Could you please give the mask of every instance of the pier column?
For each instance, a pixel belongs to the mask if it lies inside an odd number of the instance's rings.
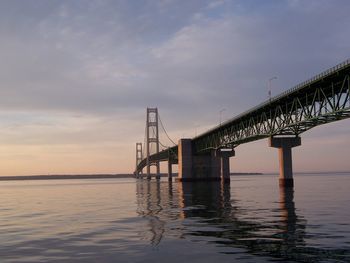
[[[156,180],[160,180],[161,175],[160,174],[160,167],[158,163],[158,166],[156,168]]]
[[[222,181],[225,182],[229,183],[230,181],[230,157],[235,156],[235,152],[234,149],[222,149],[218,151],[218,154],[220,158],[221,165],[220,175]]]
[[[151,174],[150,169],[150,165],[147,165],[147,180],[151,180]]]
[[[180,139],[178,147],[178,181],[218,181],[222,180],[228,182],[229,182],[230,178],[230,172],[229,157],[234,156],[234,149],[228,149],[212,150],[200,153],[194,153],[194,149],[192,147],[192,139]]]
[[[292,147],[296,147],[301,145],[301,138],[299,137],[270,137],[269,144],[270,147],[278,148],[279,154],[279,161],[280,169],[279,182],[280,186],[289,187],[293,187],[294,185],[293,177],[292,162]]]
[[[178,145],[178,180],[181,181],[190,181],[192,178],[192,143],[191,139],[180,139]]]
[[[172,164],[171,160],[168,160],[168,181],[172,181]]]

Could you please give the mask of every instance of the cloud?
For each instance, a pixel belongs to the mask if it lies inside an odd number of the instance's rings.
[[[273,94],[275,95],[291,87],[321,71],[347,58],[348,50],[343,49],[343,36],[342,29],[335,30],[333,25],[323,19],[327,12],[338,14],[338,8],[323,8],[314,13],[306,13],[298,9],[291,9],[281,8],[277,14],[259,13],[240,15],[233,13],[219,18],[202,15],[203,19],[197,20],[178,31],[170,38],[151,49],[155,60],[150,75],[155,87],[165,83],[171,97],[166,98],[170,104],[172,99],[181,104],[182,111],[193,111],[193,105],[207,112],[218,111],[221,107],[230,109],[231,114],[237,114],[261,102],[267,98],[267,80],[272,76],[278,76],[278,80],[273,83]],[[341,21],[334,22],[341,24],[348,21],[345,16]],[[333,50],[337,50],[336,56]]]
[[[2,122],[2,144],[7,145],[69,145],[74,145],[75,150],[94,145],[116,145],[109,153],[118,157],[123,164],[119,171],[127,171],[133,168],[133,144],[143,140],[145,107],[157,106],[168,131],[174,140],[184,136],[189,137],[219,123],[219,111],[225,107],[224,120],[232,117],[267,99],[267,80],[273,76],[279,77],[273,82],[272,91],[275,95],[348,58],[350,21],[347,11],[350,4],[346,1],[264,1],[204,1],[143,1],[136,3],[127,1],[33,1],[3,1],[0,5],[0,106]],[[341,122],[334,129],[343,134],[347,133],[346,125]],[[242,169],[249,167],[244,161]],[[129,156],[126,162],[125,151]],[[324,136],[317,133],[316,138]]]
[[[311,13],[304,10],[304,6],[294,3],[292,9],[280,8],[279,13],[271,15],[267,13],[240,14],[223,12],[221,17],[213,17],[204,4],[180,5],[171,1],[148,4],[134,15],[135,20],[142,20],[152,12],[157,14],[153,20],[149,17],[145,23],[150,25],[140,30],[143,24],[136,24],[126,15],[133,11],[133,6],[121,1],[111,3],[107,1],[96,1],[87,5],[73,4],[68,2],[49,8],[49,14],[31,22],[32,36],[17,34],[5,35],[0,48],[0,55],[8,63],[0,65],[0,73],[3,80],[0,97],[0,104],[3,108],[72,110],[73,111],[106,112],[128,107],[143,107],[148,104],[173,105],[182,104],[182,108],[189,111],[194,102],[198,106],[205,104],[223,104],[228,107],[237,96],[246,98],[242,104],[241,99],[232,110],[236,112],[254,105],[266,98],[266,80],[273,75],[279,75],[274,94],[286,89],[323,69],[341,61],[348,50],[344,49],[343,30],[334,30],[334,24],[348,23],[346,17],[332,23],[323,19],[326,13],[338,13],[339,9],[329,5]],[[157,33],[150,28],[164,19],[163,13],[169,14],[169,9],[178,5],[183,8],[192,7],[192,17],[201,12],[201,19],[194,19],[188,14],[186,25],[171,26],[171,30],[160,30],[167,32],[168,37],[158,39],[150,42],[147,36]],[[211,9],[228,4],[224,2],[210,2]],[[176,12],[177,18],[183,17]],[[333,55],[335,49],[338,56]]]

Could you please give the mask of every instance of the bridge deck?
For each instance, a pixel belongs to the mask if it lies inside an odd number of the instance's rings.
[[[333,67],[265,102],[223,123],[192,139],[196,153],[204,152],[213,149],[229,147],[235,147],[240,144],[272,136],[285,135],[297,136],[303,132],[316,126],[350,117],[350,59],[334,67]],[[177,145],[169,149],[150,156],[150,161],[162,161],[170,159],[176,159],[177,153]],[[145,159],[138,166],[139,171],[147,164]]]

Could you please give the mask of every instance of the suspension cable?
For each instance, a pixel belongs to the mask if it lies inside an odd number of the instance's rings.
[[[166,149],[170,148],[168,147],[170,146],[163,145],[159,140],[159,144],[165,148]]]
[[[176,144],[169,136],[166,130],[165,129],[160,117],[159,113],[158,115],[158,118],[162,128],[165,133],[167,137],[174,145],[175,147],[176,145]]]

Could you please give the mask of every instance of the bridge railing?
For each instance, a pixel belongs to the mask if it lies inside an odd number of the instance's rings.
[[[302,89],[311,84],[322,79],[323,78],[350,65],[350,59],[348,59],[327,70],[322,72],[307,80],[291,88],[272,98],[270,99],[272,100],[267,100],[248,110],[243,112],[228,120],[219,125],[218,125],[202,134],[198,135],[192,139],[196,139],[206,135],[218,129],[223,127],[227,124],[231,123],[251,113],[271,104],[271,103],[275,102],[284,97],[297,91]]]
[[[296,136],[315,126],[346,118],[350,118],[350,59],[349,59],[323,72],[264,102],[211,129],[204,133],[197,136],[192,139],[196,152],[198,153],[213,149],[217,149],[221,147],[234,147],[240,144],[276,135]],[[171,155],[171,150],[177,153],[177,145],[171,148],[150,156],[150,164],[154,161],[163,161],[168,160]],[[138,165],[138,170],[142,169],[146,164],[145,159]]]
[[[273,98],[273,100],[277,100],[281,98],[282,97],[287,96],[287,95],[305,87],[306,86],[327,76],[343,68],[344,68],[350,64],[350,59],[348,59],[343,62],[315,76],[310,79],[307,80],[280,94]],[[266,101],[264,104],[267,103]]]

